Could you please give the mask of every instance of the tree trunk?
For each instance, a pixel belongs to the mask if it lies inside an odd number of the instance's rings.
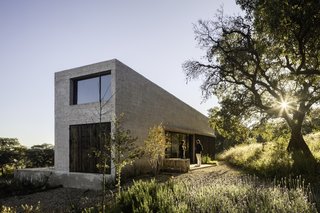
[[[302,125],[298,125],[300,124],[296,125],[295,124],[292,128],[291,126],[291,137],[288,145],[287,150],[291,152],[302,152],[302,153],[305,157],[309,157],[314,158],[311,151],[310,150],[303,137],[301,131]]]

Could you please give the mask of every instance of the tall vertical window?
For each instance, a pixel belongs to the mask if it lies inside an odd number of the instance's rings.
[[[70,155],[69,157],[70,161],[69,164],[70,168],[70,172],[79,172],[94,173],[98,173],[99,171],[97,167],[98,160],[94,153],[95,151],[103,149],[108,142],[106,138],[110,135],[111,129],[111,125],[110,121],[105,123],[100,123],[77,125],[70,125],[70,147],[69,151]],[[108,157],[106,162],[109,166],[106,172],[110,174],[111,163],[111,159],[112,158]],[[107,154],[111,156],[111,152],[109,150]]]
[[[79,104],[90,103],[109,100],[111,97],[111,77],[110,72],[108,73],[104,73],[92,76],[74,79],[73,82],[73,99],[72,103],[75,104]]]

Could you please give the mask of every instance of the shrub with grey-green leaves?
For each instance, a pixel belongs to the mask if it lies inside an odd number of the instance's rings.
[[[284,180],[283,184],[277,183],[263,183],[258,179],[254,177],[226,177],[220,178],[218,177],[213,179],[179,182],[175,181],[171,181],[164,183],[158,183],[153,180],[145,182],[141,181],[136,182],[126,191],[122,192],[118,198],[113,210],[116,212],[217,212],[221,213],[226,212],[240,212],[238,213],[252,212],[317,212],[315,205],[310,198],[310,190],[298,181],[290,180]],[[298,183],[289,187],[289,181]]]

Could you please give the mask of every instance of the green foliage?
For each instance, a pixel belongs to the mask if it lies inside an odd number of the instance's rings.
[[[150,165],[153,169],[155,175],[157,175],[159,172],[162,165],[163,158],[165,157],[165,150],[168,146],[166,139],[164,128],[163,128],[162,124],[153,127],[149,129],[148,137],[147,138],[144,142],[144,146],[141,148],[142,150],[143,155],[148,161]]]
[[[0,198],[11,196],[13,196],[24,195],[41,191],[43,191],[49,188],[48,182],[48,178],[49,177],[45,176],[40,179],[36,181],[35,180],[31,181],[31,180],[24,179],[21,181],[17,179],[13,179],[13,177],[9,178],[10,177],[1,177],[0,180],[0,189],[1,193],[0,194]]]
[[[277,119],[272,119],[266,122],[260,123],[252,128],[250,133],[250,137],[255,139],[257,143],[263,143],[273,141],[281,140],[281,138],[288,140],[289,140],[290,135],[290,131],[284,121]],[[260,140],[257,138],[261,137]]]
[[[305,119],[303,128],[302,130],[303,134],[308,134],[313,132],[317,132],[320,131],[320,107],[313,109],[307,114]]]
[[[301,69],[300,71],[304,71],[308,73],[309,69],[315,69],[319,72],[319,65],[315,60],[319,55],[319,35],[320,31],[319,26],[315,26],[320,22],[320,5],[319,1],[305,1],[279,0],[270,1],[264,0],[255,0],[253,15],[256,19],[254,20],[255,28],[260,34],[272,36],[272,43],[277,45],[271,48],[277,51],[273,54],[286,54],[291,63],[292,67]],[[297,67],[301,64],[306,67]],[[305,61],[300,61],[302,59]]]
[[[138,155],[138,149],[135,143],[137,139],[137,138],[132,136],[130,130],[127,130],[123,129],[121,122],[122,116],[119,116],[121,117],[115,119],[114,123],[114,128],[112,133],[111,142],[111,159],[115,167],[116,173],[116,185],[118,189],[118,193],[120,193],[121,187],[121,177],[122,169],[127,165],[128,165],[132,164],[137,157]]]
[[[231,114],[250,123],[260,120],[274,118],[280,118],[286,121],[291,131],[291,137],[287,148],[292,151],[301,151],[306,157],[312,155],[301,134],[302,126],[306,114],[315,106],[320,104],[320,24],[320,1],[262,0],[236,0],[245,14],[241,15],[226,16],[221,9],[215,19],[206,21],[200,20],[194,30],[200,48],[204,50],[204,56],[202,60],[189,60],[182,65],[189,79],[201,77],[205,78],[201,87],[207,98],[213,94],[217,96],[222,109]]]
[[[139,153],[139,151],[135,143],[137,138],[132,136],[130,130],[126,130],[122,127],[122,123],[123,115],[118,116],[120,117],[114,119],[113,124],[113,129],[111,135],[106,133],[105,131],[101,130],[99,136],[103,141],[101,150],[94,150],[95,156],[97,158],[98,162],[97,166],[99,170],[103,173],[103,190],[105,195],[105,186],[106,182],[105,177],[106,170],[109,166],[108,163],[110,158],[114,166],[116,173],[116,186],[118,190],[118,193],[120,193],[121,187],[121,179],[122,169],[127,165],[132,164],[137,157]]]
[[[164,184],[157,184],[154,179],[148,182],[138,181],[126,191],[122,192],[118,198],[115,206],[113,211],[116,212],[120,211],[133,212],[186,212],[188,206],[182,200],[183,196],[183,190],[179,185],[178,187],[171,182]]]
[[[231,114],[227,111],[216,107],[209,110],[209,123],[211,127],[215,130],[216,134],[222,136],[224,142],[226,142],[231,145],[242,143],[248,139],[249,131],[249,130],[245,125],[244,126],[239,118],[240,117],[235,116]]]
[[[26,166],[29,168],[33,168],[50,167],[54,165],[54,152],[53,145],[49,144],[42,144],[40,145],[35,145],[31,147],[32,148],[26,150],[26,154],[27,160]]]
[[[279,138],[275,141],[266,143],[265,145],[257,143],[247,144],[238,145],[218,155],[218,159],[227,161],[234,165],[242,168],[257,175],[265,177],[284,177],[292,174],[313,175],[314,166],[311,161],[308,161],[301,153],[299,156],[299,152],[289,153],[286,148],[287,144],[287,138]],[[313,154],[318,161],[320,161],[320,132],[306,135],[306,140]]]
[[[14,138],[0,138],[0,163],[1,175],[5,175],[9,171],[13,172],[13,169],[20,168],[24,166],[24,155],[26,148],[19,143],[18,139]]]
[[[263,145],[258,143],[248,144],[244,144],[233,147],[218,156],[218,159],[225,160],[232,164],[242,168],[257,175],[268,177],[272,177],[279,176],[277,177],[287,176],[290,172],[292,168],[293,162],[290,154],[286,150],[285,146],[286,144],[280,141],[277,143],[267,143],[263,148]]]
[[[49,144],[34,145],[30,148],[27,148],[20,144],[17,138],[0,138],[0,163],[1,175],[8,175],[13,174],[14,170],[16,169],[28,167],[31,168],[38,167],[36,168],[42,167],[46,167],[53,166],[54,156],[54,152],[53,145]]]
[[[318,161],[320,161],[320,131],[316,132],[306,135],[306,140],[310,148],[313,153],[313,154]]]
[[[104,129],[101,124],[99,127],[98,139],[99,138],[101,144],[99,149],[94,148],[92,151],[93,155],[89,157],[95,157],[97,161],[97,162],[96,166],[99,172],[100,173],[104,175],[108,173],[109,170],[110,172],[111,152],[111,136],[107,129]]]
[[[213,164],[218,165],[218,162],[212,159],[211,158],[209,155],[202,155],[201,158],[202,158],[201,161],[203,164]]]
[[[121,193],[113,207],[113,212],[222,212],[309,212],[317,212],[315,206],[310,199],[310,191],[301,184],[301,182],[292,180],[283,180],[282,185],[277,183],[263,183],[256,178],[250,177],[235,178],[229,177],[216,177],[196,184],[192,181],[186,181],[182,182],[170,181],[162,184],[157,183],[153,180],[146,182],[140,181],[136,182],[128,190]],[[286,186],[289,181],[298,184],[292,184],[290,188]]]

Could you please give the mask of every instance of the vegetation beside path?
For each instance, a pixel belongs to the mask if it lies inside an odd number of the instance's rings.
[[[272,178],[278,177],[278,178],[291,176],[300,175],[310,179],[314,178],[318,176],[315,172],[320,171],[313,168],[314,166],[304,159],[295,157],[292,153],[288,152],[286,148],[288,142],[284,139],[281,138],[272,142],[262,143],[241,144],[233,147],[219,155],[218,154],[218,159],[227,161],[233,165],[253,174],[263,177]],[[317,161],[320,162],[320,132],[313,133],[306,136],[306,141]]]
[[[157,183],[154,179],[145,181],[140,180],[136,182],[119,196],[116,200],[116,204],[112,206],[114,212],[128,211],[133,212],[317,212],[316,206],[313,200],[312,193],[300,178],[283,179],[278,181],[263,181],[256,177],[246,175],[223,164],[218,166],[190,172],[190,173],[175,177],[164,183]]]
[[[256,177],[248,175],[227,165],[219,161],[219,165],[202,169],[196,170],[183,174],[177,174],[163,173],[159,175],[154,180],[149,176],[145,176],[138,178],[133,182],[128,184],[119,196],[111,198],[106,209],[116,212],[215,212],[318,212],[309,187],[300,179],[283,179],[279,181],[263,181]],[[21,204],[33,205],[39,201],[39,204],[35,206],[39,212],[49,209],[53,210],[57,207],[67,212],[72,212],[73,210],[91,212],[98,212],[102,209],[98,201],[101,194],[93,192],[76,192],[84,196],[76,198],[76,203],[71,200],[72,194],[68,195],[68,190],[62,188],[23,196],[7,198],[1,201],[3,212],[6,204],[10,204],[12,212],[21,209]],[[63,202],[59,198],[62,194],[70,198]],[[52,197],[49,203],[41,198],[45,198]],[[76,204],[81,200],[81,207]],[[96,199],[95,203],[91,202]]]

